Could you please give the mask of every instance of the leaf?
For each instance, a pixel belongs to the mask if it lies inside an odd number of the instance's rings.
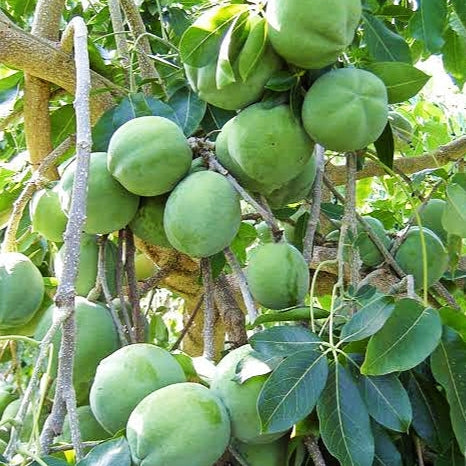
[[[53,146],[57,146],[67,138],[69,134],[76,132],[76,122],[75,111],[73,105],[69,104],[61,107],[52,113],[50,118],[51,128],[51,134]]]
[[[466,239],[466,190],[456,183],[449,184],[446,189],[447,199],[447,203],[444,209],[442,217],[442,225],[449,234],[456,235]]]
[[[191,89],[184,87],[180,89],[169,99],[168,103],[175,112],[179,125],[187,137],[192,134],[198,129],[199,125],[203,118],[206,110],[206,103],[198,98],[196,94]]]
[[[317,404],[317,412],[320,424],[321,437],[326,447],[333,456],[337,458],[342,466],[372,466],[374,457],[374,443],[368,413],[359,391],[355,383],[347,369],[337,363],[330,368],[326,386]]]
[[[120,437],[102,443],[95,447],[80,461],[75,466],[131,466],[131,456],[129,446],[127,441],[124,437]]]
[[[279,432],[287,430],[310,413],[313,409],[326,383],[328,372],[327,360],[324,354],[314,350],[304,350],[290,356],[278,365],[264,384],[258,398],[258,409],[262,431],[268,433]]]
[[[113,122],[114,114],[116,110],[116,106],[106,111],[99,119],[93,128],[92,133],[93,148],[93,152],[106,152],[108,148],[109,142],[113,133],[115,129]]]
[[[40,458],[47,466],[68,466],[68,462],[62,459],[53,457],[54,456],[45,456]],[[30,464],[30,466],[39,466],[39,462],[35,461]]]
[[[263,323],[270,322],[293,321],[310,320],[310,307],[298,307],[295,308],[263,314],[258,317],[253,324],[253,326],[257,326]],[[328,317],[329,312],[323,309],[313,307],[314,318],[319,319]]]
[[[450,307],[446,306],[440,309],[439,311],[443,324],[453,329],[460,335],[462,339],[466,342],[466,315]]]
[[[457,442],[452,442],[448,449],[447,449],[436,457],[435,461],[434,466],[464,466],[465,462],[465,457],[461,453],[458,448]]]
[[[385,430],[376,423],[371,423],[375,449],[374,461],[373,466],[403,466],[402,458],[400,454],[392,440]]]
[[[368,50],[373,59],[383,62],[390,61],[412,63],[411,54],[408,44],[402,37],[391,30],[379,19],[368,12],[363,13],[364,32]]]
[[[364,339],[379,331],[383,326],[395,308],[394,299],[389,296],[379,296],[375,299],[370,301],[359,310],[342,328],[340,338],[344,341],[355,341]]]
[[[413,38],[423,42],[427,50],[432,53],[440,52],[444,43],[443,33],[447,20],[447,9],[446,0],[418,0],[418,9],[412,17],[408,26]]]
[[[430,355],[437,346],[441,336],[441,322],[438,312],[431,308],[425,308],[421,303],[411,299],[402,299],[396,303],[395,308],[383,327],[379,332],[372,336],[368,344],[365,360],[361,368],[361,372],[366,375],[381,375],[397,371],[407,370],[417,365]]]
[[[282,92],[287,91],[291,89],[297,85],[298,79],[295,73],[293,73],[287,70],[279,70],[273,74],[267,82],[264,88],[277,92]]]
[[[233,4],[214,8],[203,14],[186,30],[181,39],[179,49],[182,62],[188,65],[198,67],[202,67],[213,61],[217,58],[221,42],[226,31],[237,15],[242,13],[247,9],[246,5]]]
[[[444,35],[445,43],[442,49],[442,59],[444,67],[447,72],[454,80],[460,89],[462,88],[466,81],[466,36],[462,36],[451,28],[448,28]]]
[[[465,0],[452,0],[452,4],[455,11],[458,17],[466,29],[466,2],[463,1]]]
[[[231,119],[237,114],[233,111],[224,110],[209,104],[208,103],[204,117],[201,123],[202,128],[208,133],[222,129],[225,123]]]
[[[249,77],[263,55],[266,46],[267,36],[267,23],[264,17],[252,16],[250,20],[251,24],[250,31],[245,43],[238,57],[238,70],[241,78],[244,82]]]
[[[412,420],[412,410],[408,395],[402,384],[394,374],[389,374],[384,376],[368,377],[362,376],[360,382],[361,391],[369,413],[378,423],[389,429],[400,432],[407,432]]]
[[[431,364],[432,372],[437,382],[441,384],[445,391],[447,400],[450,407],[450,416],[453,428],[461,451],[466,453],[466,345],[456,332],[446,327],[444,331],[442,339],[438,347],[431,356]]]
[[[299,351],[315,349],[321,340],[307,329],[303,327],[293,326],[278,326],[264,330],[253,335],[249,340],[252,347],[257,351],[269,357],[286,357]]]
[[[393,134],[390,123],[388,121],[382,133],[379,137],[374,143],[379,160],[386,165],[391,168],[393,167],[393,163],[395,147]]]
[[[417,94],[431,77],[429,75],[409,64],[401,62],[378,62],[367,65],[366,69],[379,77],[386,84],[388,95],[388,100],[390,104],[402,102],[407,100]]]

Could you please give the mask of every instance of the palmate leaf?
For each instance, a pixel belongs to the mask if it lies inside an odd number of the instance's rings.
[[[258,402],[258,409],[262,430],[267,433],[285,431],[309,414],[313,409],[326,383],[328,371],[326,356],[321,352],[313,350],[304,350],[287,357],[272,373],[265,383],[259,395]]]
[[[429,356],[438,344],[441,336],[442,326],[438,312],[431,308],[426,308],[417,301],[410,299],[402,299],[396,303],[395,308],[380,331],[372,336],[368,344],[365,360],[361,368],[361,372],[366,375],[382,375],[397,371],[407,370],[417,365]]]
[[[317,403],[317,411],[322,439],[326,447],[333,456],[337,458],[342,466],[372,466],[374,457],[374,442],[367,410],[356,384],[348,370],[338,363],[330,367],[326,386]]]

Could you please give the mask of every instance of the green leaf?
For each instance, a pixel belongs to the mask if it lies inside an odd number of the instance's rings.
[[[249,340],[252,347],[257,351],[269,357],[286,357],[299,351],[315,349],[321,341],[317,336],[304,327],[294,326],[276,326],[254,334]]]
[[[386,431],[375,422],[371,422],[373,437],[374,437],[375,453],[373,466],[403,466],[403,464],[401,456],[395,445]]]
[[[366,377],[362,376],[360,382],[361,391],[369,413],[378,423],[389,429],[400,432],[407,432],[412,420],[412,410],[408,395],[402,384],[394,374],[374,377]]]
[[[270,322],[295,321],[310,320],[310,309],[307,305],[307,307],[298,307],[269,313],[260,315],[254,322],[253,326],[257,326],[263,323]],[[328,317],[329,313],[327,310],[322,309],[313,307],[314,319],[319,319]]]
[[[91,149],[95,152],[105,152],[107,151],[110,139],[115,129],[113,122],[114,114],[116,110],[116,106],[106,111],[99,119],[93,128],[92,133],[93,148]]]
[[[69,134],[76,132],[76,122],[75,111],[73,105],[69,104],[61,107],[52,113],[50,118],[51,128],[51,133],[53,146],[57,146],[67,138]]]
[[[458,446],[456,442],[452,442],[448,449],[447,449],[437,456],[435,460],[434,466],[464,466],[465,462],[465,456],[459,451]]]
[[[449,184],[446,189],[447,199],[447,203],[443,212],[442,219],[442,225],[449,234],[456,235],[463,238],[466,238],[466,190],[456,183]]]
[[[204,116],[206,109],[206,103],[198,98],[196,94],[191,89],[184,87],[180,89],[169,99],[168,103],[173,110],[175,112],[178,124],[186,135],[189,136],[197,130]]]
[[[237,113],[233,111],[224,110],[209,104],[208,103],[204,117],[201,123],[202,128],[208,133],[216,131],[221,130],[226,122],[233,118]],[[210,137],[214,140],[217,133]]]
[[[258,398],[258,410],[263,432],[272,433],[287,430],[310,413],[313,409],[326,383],[328,372],[327,360],[324,354],[314,350],[304,350],[290,356],[278,365],[264,384]]]
[[[457,85],[461,89],[466,81],[466,36],[463,36],[451,28],[448,28],[444,35],[445,43],[442,49],[442,59],[444,67],[447,72],[454,80]]]
[[[326,447],[333,456],[337,458],[342,466],[372,466],[374,457],[374,443],[368,413],[359,391],[348,370],[337,363],[330,368],[326,386],[317,404],[317,412],[320,424],[321,437]]]
[[[364,32],[368,50],[374,60],[384,62],[388,61],[412,63],[410,50],[408,45],[402,37],[391,30],[380,20],[368,12],[363,13],[364,28]]]
[[[366,375],[381,375],[397,371],[407,370],[417,365],[430,355],[437,346],[441,336],[442,327],[439,315],[435,309],[427,308],[415,300],[409,299],[402,299],[396,303],[395,308],[383,327],[379,332],[372,336],[368,344],[365,360],[361,368],[361,372]]]
[[[379,137],[374,143],[379,160],[390,168],[393,167],[393,163],[395,147],[393,134],[390,123],[388,121],[382,133]]]
[[[189,65],[197,67],[202,67],[213,61],[217,58],[222,40],[228,28],[237,15],[242,13],[247,9],[246,5],[233,4],[214,8],[203,14],[186,30],[181,39],[179,49],[182,62]]]
[[[378,62],[367,65],[366,69],[378,76],[386,84],[388,95],[388,100],[390,104],[402,102],[407,100],[417,94],[431,77],[429,75],[409,64],[401,62]]]
[[[53,457],[54,456],[45,456],[40,458],[47,466],[68,466],[68,462],[62,459]],[[30,464],[30,466],[39,466],[39,462],[35,461]]]
[[[275,72],[268,81],[265,86],[265,88],[269,89],[276,92],[282,92],[287,91],[291,89],[296,85],[298,81],[298,77],[293,73],[287,70],[280,70]]]
[[[120,437],[118,438],[109,440],[102,443],[95,447],[80,461],[75,466],[131,466],[131,456],[129,446],[125,437]]]
[[[444,306],[439,311],[440,315],[443,324],[453,329],[460,335],[462,339],[466,342],[466,315],[463,313],[457,310],[447,306]]]
[[[447,20],[447,7],[446,0],[418,0],[418,8],[409,23],[409,28],[411,33],[414,38],[424,43],[427,50],[432,53],[440,52],[444,43],[443,34]]]
[[[243,47],[238,57],[238,70],[241,78],[244,82],[250,76],[263,54],[266,46],[267,36],[267,23],[264,18],[257,16],[252,16],[250,19],[251,25],[249,34]]]
[[[389,296],[377,296],[375,299],[370,301],[361,308],[358,312],[354,314],[350,321],[345,324],[342,328],[340,337],[342,341],[353,341],[362,340],[372,335],[381,329],[395,308],[394,299]]]
[[[465,0],[452,0],[451,2],[456,13],[458,17],[466,29],[466,2],[463,1]]]
[[[438,383],[440,383],[445,390],[448,403],[450,407],[450,416],[453,428],[461,451],[466,454],[466,344],[457,333],[445,326],[445,328],[442,339],[438,347],[431,356],[431,366],[433,374]]]

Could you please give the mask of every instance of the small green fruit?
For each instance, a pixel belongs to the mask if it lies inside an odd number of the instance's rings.
[[[236,441],[232,444],[247,462],[248,466],[287,466],[288,442],[288,438],[284,437],[271,443],[263,444],[249,444]]]
[[[446,241],[448,234],[444,228],[442,224],[442,218],[445,208],[447,204],[446,201],[439,199],[430,199],[426,204],[420,214],[421,226],[427,228],[435,233],[442,241]],[[417,218],[415,223],[417,224]]]
[[[91,409],[88,405],[77,407],[78,422],[81,435],[81,441],[86,442],[97,441],[106,439],[110,436],[98,422],[94,416]],[[67,443],[71,443],[71,435],[69,421],[69,416],[67,415],[64,420],[63,431],[60,439]]]

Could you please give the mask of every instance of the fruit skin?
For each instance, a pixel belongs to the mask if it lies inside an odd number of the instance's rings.
[[[45,238],[50,241],[58,243],[63,242],[63,237],[68,219],[61,207],[58,193],[56,189],[42,189],[34,194],[29,205],[33,231],[39,232]]]
[[[180,127],[167,118],[155,116],[145,116],[130,120],[117,129],[110,139],[108,150],[108,168],[112,175],[130,192],[143,196],[156,196],[172,190],[178,181],[185,176],[191,165],[192,153],[185,136]]]
[[[116,351],[100,362],[90,391],[90,405],[96,418],[105,429],[112,434],[125,427],[131,413],[141,400],[154,391],[169,385],[186,381],[183,370],[174,357],[167,351],[154,345],[142,343],[125,346]]]
[[[355,246],[359,249],[360,258],[365,266],[372,267],[379,265],[383,260],[383,256],[377,247],[373,242],[360,224],[358,224],[358,236],[355,242]],[[372,229],[375,234],[380,240],[388,249],[391,241],[386,232],[382,223],[378,219],[368,216],[363,216],[364,219]]]
[[[215,60],[204,67],[198,68],[188,65],[184,65],[187,78],[191,86],[201,99],[217,107],[228,110],[237,110],[257,101],[258,101],[264,92],[264,86],[270,78],[281,66],[281,60],[275,53],[270,45],[267,45],[263,55],[247,79],[243,81],[239,74],[237,61],[234,63],[233,68],[236,79],[236,81],[218,89],[216,83],[216,71],[217,61]]]
[[[274,48],[287,62],[306,69],[320,69],[335,62],[339,55],[351,44],[362,13],[361,0],[287,0],[269,0],[267,4],[266,17],[269,26],[268,31],[268,36]]]
[[[163,225],[163,217],[165,208],[166,198],[165,196],[158,196],[156,197],[142,198],[139,208],[129,225],[135,235],[144,241],[150,244],[160,246],[167,248],[172,248],[167,238]]]
[[[127,437],[131,452],[133,461],[138,466],[211,466],[221,456],[228,445],[230,438],[230,420],[225,408],[219,399],[207,388],[199,384],[186,382],[167,386],[155,391],[142,400],[132,412],[127,425]]]
[[[164,218],[164,226],[167,237],[174,248],[186,254],[196,257],[206,257],[216,254],[229,245],[238,231],[241,223],[241,213],[239,200],[235,190],[226,178],[219,174],[209,171],[201,171],[190,175],[177,185],[168,198],[165,209]]]
[[[97,441],[107,439],[109,435],[96,419],[93,414],[90,406],[86,405],[77,408],[78,421],[81,434],[81,439],[83,442],[92,441]],[[66,415],[63,426],[63,431],[60,440],[71,444],[71,435],[69,423],[69,416]]]
[[[284,437],[271,443],[263,444],[250,444],[234,441],[233,445],[245,460],[249,466],[287,466],[288,439]]]
[[[13,387],[6,384],[4,385],[0,385],[0,417],[1,417],[4,411],[9,404],[13,401],[18,398],[17,394],[14,392],[14,388]]]
[[[229,155],[240,167],[247,176],[266,188],[262,193],[267,194],[279,188],[300,174],[313,154],[314,144],[302,127],[295,119],[288,105],[280,105],[270,108],[267,104],[259,103],[246,108],[236,116],[228,129],[227,139]]]
[[[444,242],[447,240],[448,233],[447,233],[442,224],[442,219],[443,213],[447,204],[446,201],[439,199],[430,199],[426,204],[423,209],[419,214],[420,220],[423,227],[427,228],[433,232]],[[417,225],[417,218],[415,222]]]
[[[20,441],[24,442],[28,441],[31,435],[33,427],[33,411],[29,408],[25,417],[23,426],[20,437]],[[16,399],[8,404],[4,410],[0,420],[0,424],[8,419],[14,419],[19,409],[21,403],[21,399]],[[7,424],[3,424],[5,427],[10,428],[12,424],[8,423]],[[42,422],[44,419],[42,415]]]
[[[301,253],[292,245],[285,243],[270,243],[259,246],[252,252],[246,272],[247,280],[252,295],[261,305],[270,309],[281,309],[297,305],[304,297],[308,289],[309,281],[309,270]]]
[[[405,239],[395,254],[395,260],[403,270],[407,274],[413,275],[416,289],[423,288],[423,258],[421,238],[421,227],[411,227]],[[449,262],[448,254],[443,244],[436,234],[426,228],[422,228],[426,245],[427,257],[427,286],[429,287],[440,279],[447,270]]]
[[[317,142],[328,149],[341,152],[358,150],[377,140],[382,133],[388,121],[388,108],[387,91],[384,83],[375,75],[365,70],[345,68],[331,71],[318,78],[308,91],[305,97],[302,110],[302,118],[304,127],[309,135]]]
[[[142,281],[147,279],[154,275],[157,270],[155,263],[148,257],[144,253],[140,253],[135,256],[135,272],[137,281]]]
[[[0,331],[7,328],[23,326],[30,321],[38,310],[42,302],[45,290],[42,276],[38,268],[32,263],[30,259],[21,253],[12,252],[0,253]]]
[[[91,234],[107,234],[125,227],[135,215],[139,202],[139,197],[129,192],[113,178],[107,168],[107,154],[102,152],[91,153],[90,159],[87,201],[86,221],[84,227],[85,232]],[[72,189],[76,167],[76,159],[66,167],[58,185],[58,189],[61,206],[66,213],[70,210]]]
[[[263,385],[268,378],[268,374],[261,375],[253,377],[241,384],[234,380],[237,365],[240,361],[254,352],[250,345],[244,345],[232,351],[221,360],[217,366],[215,375],[211,383],[210,389],[214,394],[220,398],[227,409],[231,419],[232,436],[242,442],[256,444],[272,442],[283,435],[283,433],[265,434],[261,434],[260,429],[260,420],[257,411],[257,403],[258,397]]]
[[[109,311],[105,306],[91,302],[82,297],[77,296],[75,310],[76,324],[76,349],[74,363],[73,382],[79,402],[85,400],[89,391],[91,382],[94,376],[97,366],[102,359],[115,351],[118,347],[118,335]],[[35,340],[42,340],[52,323],[55,306],[50,306],[39,323],[34,336]],[[61,332],[59,330],[52,341],[54,347],[52,363],[52,378],[56,375],[59,345],[61,337]]]

